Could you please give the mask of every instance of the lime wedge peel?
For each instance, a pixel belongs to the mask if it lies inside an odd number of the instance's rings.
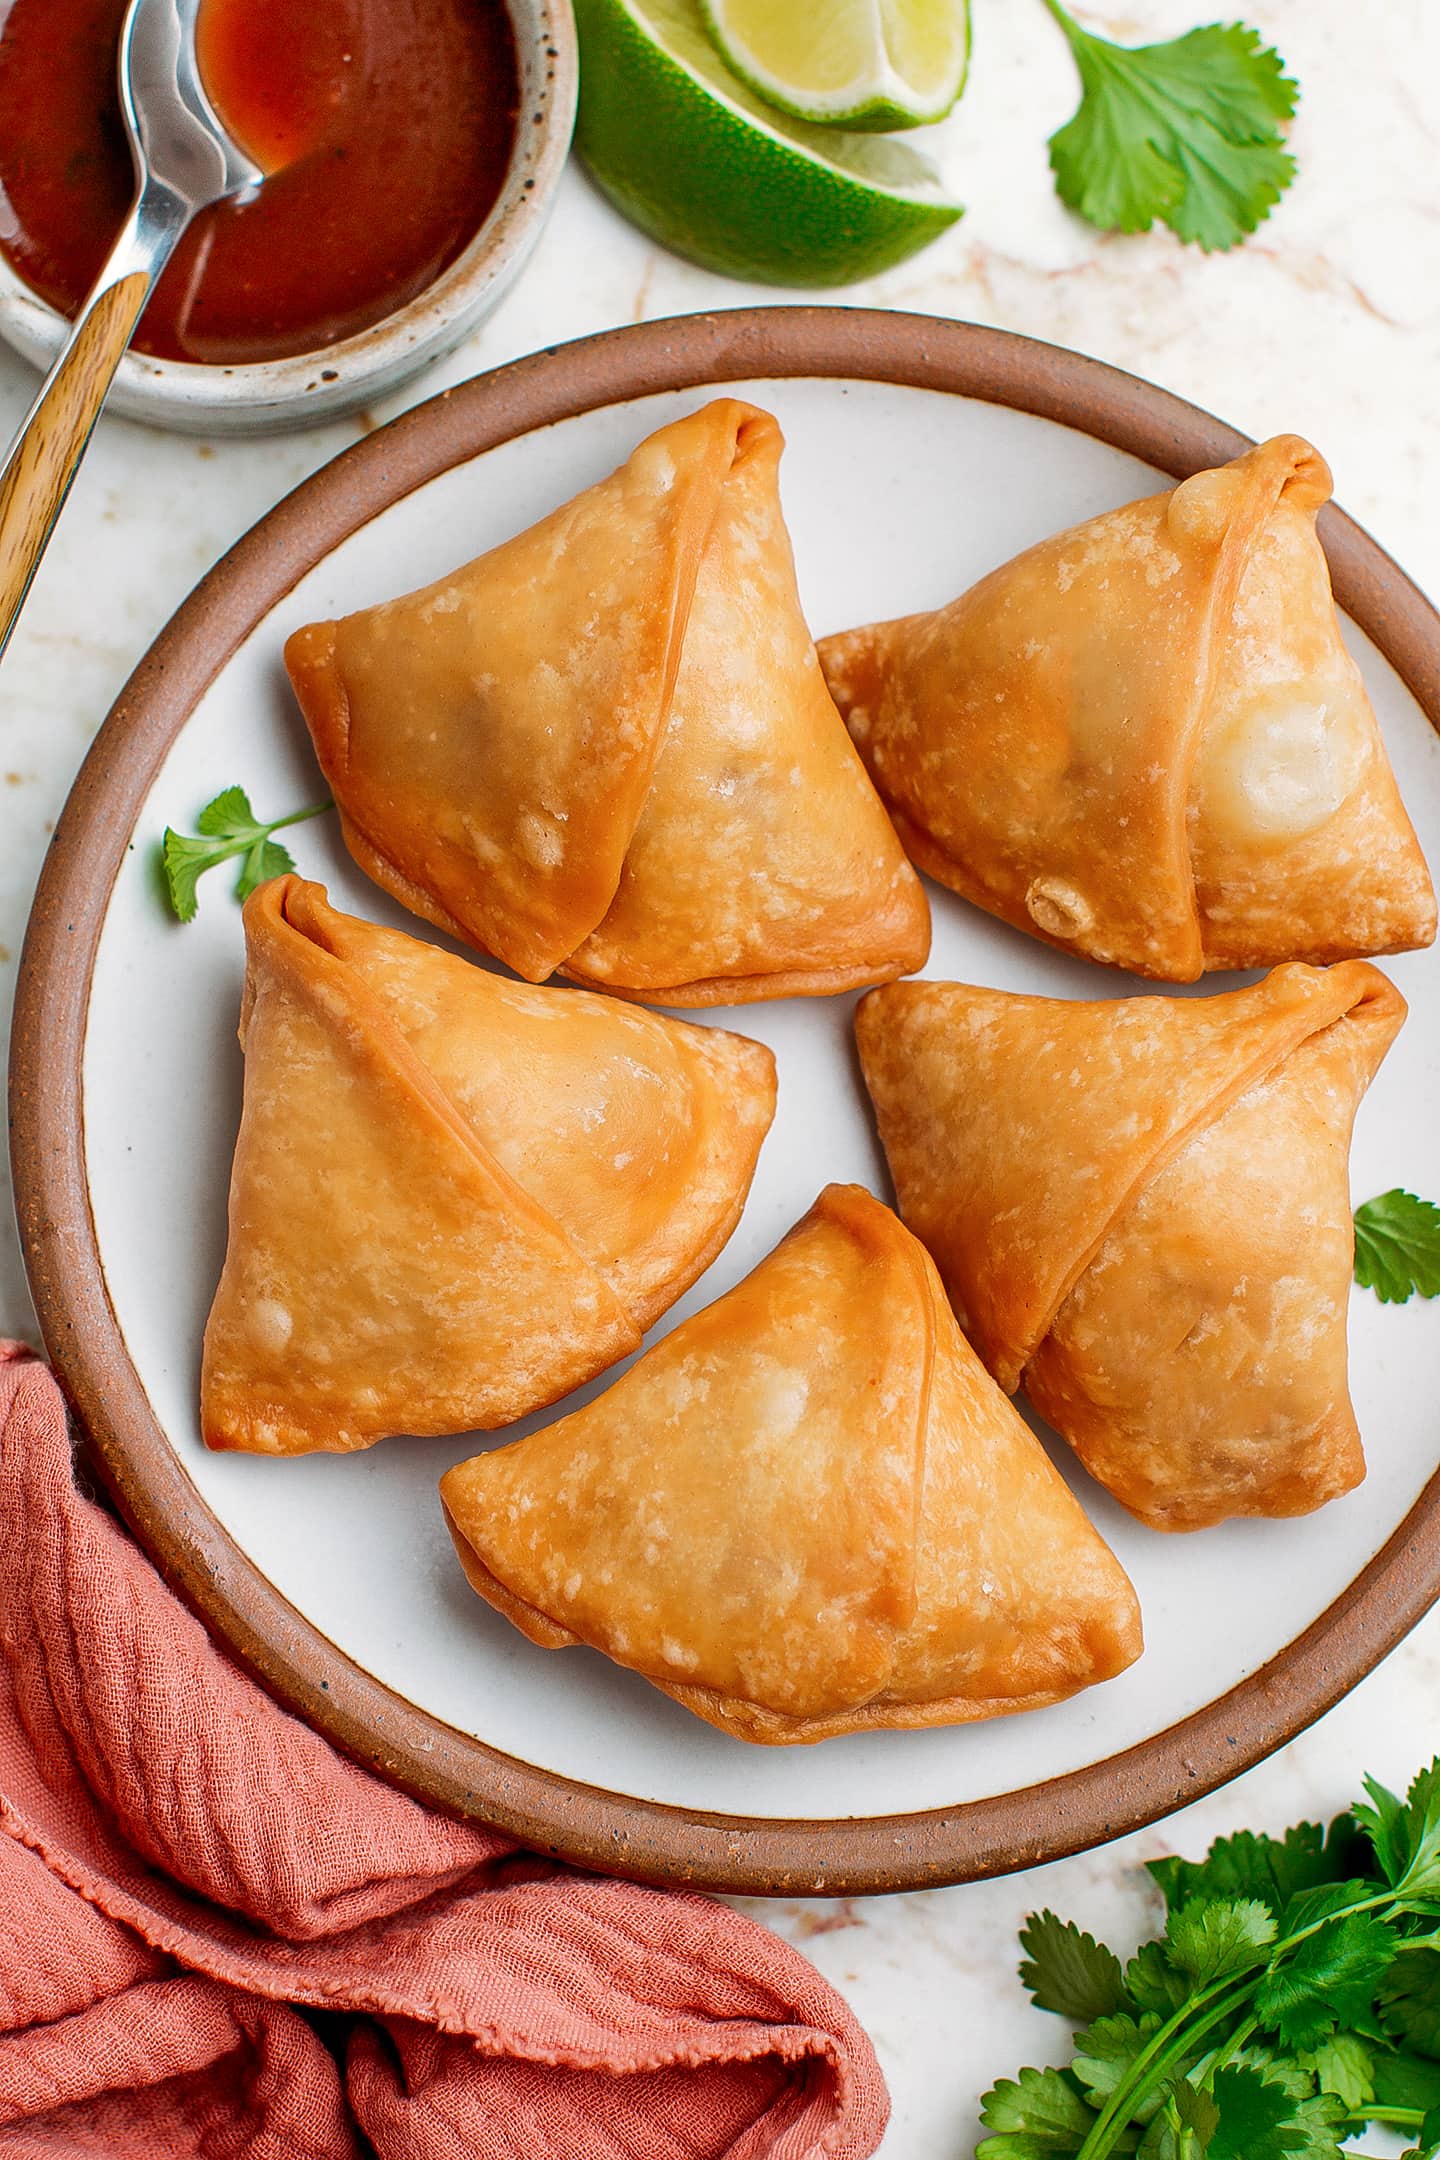
[[[826,287],[864,279],[908,258],[960,218],[963,208],[945,194],[933,165],[907,143],[786,119],[760,99],[725,64],[707,31],[698,0],[574,0],[582,64],[576,144],[595,180],[627,216],[673,251],[731,276],[794,286]]]
[[[728,66],[766,102],[809,123],[868,131],[904,128],[937,122],[951,111],[965,87],[971,50],[970,0],[752,0],[700,0],[707,26]]]

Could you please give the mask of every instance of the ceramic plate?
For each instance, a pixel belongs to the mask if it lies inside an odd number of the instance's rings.
[[[626,330],[504,369],[433,402],[346,454],[258,526],[181,610],[119,700],[73,793],[47,866],[25,957],[12,1085],[21,1226],[48,1345],[122,1508],[167,1573],[271,1688],[368,1762],[423,1795],[506,1826],[533,1844],[622,1872],[757,1891],[898,1888],[1028,1865],[1149,1820],[1255,1761],[1334,1701],[1412,1625],[1440,1588],[1433,1398],[1435,1309],[1353,1298],[1351,1380],[1371,1467],[1360,1491],[1303,1521],[1241,1523],[1169,1540],[1138,1526],[1042,1436],[1139,1590],[1148,1648],[1134,1669],[1066,1704],[976,1727],[847,1737],[812,1748],[755,1749],[718,1733],[597,1653],[538,1650],[468,1591],[434,1491],[446,1466],[514,1435],[390,1440],[359,1456],[272,1460],[206,1453],[195,1413],[201,1333],[223,1252],[227,1174],[240,1108],[241,921],[219,875],[205,882],[197,923],[180,929],[157,902],[153,860],[160,833],[235,781],[268,813],[322,793],[280,661],[291,628],[417,587],[532,522],[724,382],[777,412],[787,436],[782,492],[814,631],[938,605],[1034,539],[1235,453],[1238,436],[1166,395],[1076,356],[966,326],[830,310],[764,310]],[[743,1277],[831,1179],[889,1189],[850,1047],[851,997],[689,1015],[762,1037],[778,1056],[781,1103],[742,1222],[722,1255],[649,1340]],[[1372,543],[1333,514],[1326,531],[1347,626],[1422,840],[1440,857],[1440,621]],[[1440,955],[1385,963],[1411,1002],[1410,1021],[1361,1110],[1352,1159],[1357,1199],[1399,1183],[1440,1193]],[[934,887],[932,975],[1060,996],[1114,996],[1146,987],[1040,947]],[[345,908],[431,937],[354,870],[329,819],[289,834],[300,868]],[[613,1380],[613,1372],[545,1414],[560,1416]]]

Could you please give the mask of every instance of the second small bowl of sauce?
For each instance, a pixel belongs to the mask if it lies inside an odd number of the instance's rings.
[[[369,402],[451,347],[498,302],[539,236],[568,148],[576,92],[573,33],[565,0],[202,0],[196,39],[201,75],[223,124],[269,176],[252,198],[225,202],[198,216],[157,285],[111,391],[111,409],[164,425],[200,431],[266,431],[300,425]],[[0,334],[38,365],[46,365],[99,270],[127,211],[134,187],[116,88],[116,50],[126,0],[0,0]]]

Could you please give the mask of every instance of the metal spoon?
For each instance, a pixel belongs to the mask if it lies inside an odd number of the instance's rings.
[[[130,0],[123,22],[118,59],[120,99],[135,169],[137,194],[121,233],[0,468],[0,655],[6,645],[113,378],[151,289],[181,236],[200,209],[258,185],[263,173],[230,139],[209,103],[199,76],[195,53],[195,24],[201,0]]]

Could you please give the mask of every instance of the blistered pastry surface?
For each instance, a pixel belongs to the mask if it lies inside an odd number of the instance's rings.
[[[1021,1386],[1099,1480],[1158,1528],[1191,1528],[1232,1515],[1304,1513],[1355,1484],[1364,1469],[1346,1385],[1345,1328],[1353,1250],[1347,1163],[1354,1109],[1404,1017],[1404,1001],[1379,971],[1358,960],[1324,970],[1292,963],[1249,988],[1207,999],[1070,1002],[933,983],[891,986],[864,999],[856,1018],[862,1062],[904,1216],[934,1254],[957,1312],[1006,1389]]]
[[[739,1288],[679,1327],[594,1403],[529,1438],[455,1468],[441,1486],[473,1583],[542,1643],[588,1642],[647,1675],[711,1721],[755,1741],[811,1740],[868,1725],[946,1723],[1057,1699],[1128,1664],[1141,1647],[1134,1591],[1035,1441],[957,1331],[926,1256],[889,1211],[860,1189],[835,1187]]]
[[[1362,963],[1331,971],[1288,965],[1252,988],[1197,1001],[1150,996],[1097,1002],[1033,998],[966,985],[923,982],[889,986],[864,998],[856,1014],[857,1043],[903,1217],[933,1254],[962,1324],[1003,1385],[1012,1389],[1076,1278],[1130,1194],[1191,1131],[1307,1034],[1331,1020],[1380,976]]]
[[[295,940],[263,909],[251,912],[253,978],[246,1024],[247,1091],[232,1175],[227,1260],[206,1330],[201,1423],[209,1444],[270,1453],[351,1449],[395,1431],[442,1432],[504,1421],[524,1407],[554,1399],[635,1344],[639,1334],[611,1290],[555,1223],[494,1163],[394,1032],[374,1023],[339,964]],[[256,897],[274,904],[275,884]]]
[[[1098,518],[1027,551],[934,615],[877,628],[868,664],[861,631],[821,645],[829,680],[883,796],[931,843],[926,868],[1021,927],[1037,927],[1104,960],[1182,977],[1200,973],[1201,949],[1184,833],[1189,744],[1197,730],[1222,551],[1211,543],[1177,542],[1166,526],[1167,497],[1155,497]],[[1056,886],[1068,920],[1055,921]]]
[[[1333,959],[1421,946],[1435,936],[1435,897],[1358,674],[1344,647],[1314,520],[1331,484],[1322,459],[1298,437],[1280,437],[1167,493],[1111,511],[1020,554],[940,611],[841,633],[819,647],[831,689],[915,860],[930,874],[1018,927],[1097,960],[1170,981],[1195,980],[1205,969]]]
[[[791,979],[794,989],[837,989],[902,973],[922,964],[928,949],[929,913],[920,887],[830,698],[801,608],[778,488],[781,431],[758,419],[725,480],[702,556],[665,737],[611,906],[602,924],[572,958],[568,972],[599,985],[661,990],[710,980]]]
[[[421,591],[293,634],[285,659],[357,862],[412,910],[540,982],[559,967],[595,987],[693,1005],[825,992],[892,978],[923,962],[929,943],[928,904],[827,693],[800,605],[776,481],[782,437],[771,415],[722,398],[644,441],[620,469],[529,530]]]
[[[663,732],[703,540],[747,407],[722,400],[642,443],[619,470],[520,535],[419,592],[295,633],[285,655],[320,758],[364,868],[400,897],[537,981],[550,974],[602,917],[613,895]]]
[[[1162,1168],[1124,1211],[1066,1301],[1023,1378],[1030,1400],[1073,1446],[1088,1470],[1132,1511],[1158,1529],[1187,1530],[1238,1515],[1302,1515],[1353,1488],[1364,1474],[1364,1459],[1348,1391],[1346,1331],[1353,1263],[1347,1153],[1355,1106],[1369,1073],[1356,1070],[1366,1031],[1345,1017],[1303,1042]]]
[[[559,992],[515,982],[395,931],[357,921],[316,903],[307,889],[307,917],[365,985],[487,1149],[531,1197],[556,1218],[642,1328],[675,1300],[724,1242],[740,1213],[776,1101],[775,1060],[766,1047],[720,1028],[696,1027],[583,991]]]
[[[247,906],[246,1087],[231,1187],[229,1250],[206,1336],[202,1416],[210,1443],[273,1452],[352,1448],[393,1432],[440,1433],[503,1424],[563,1394],[638,1344],[643,1327],[693,1280],[734,1227],[774,1105],[773,1059],[758,1045],[574,992],[536,991],[329,908],[318,888],[286,878],[263,888]]]
[[[1435,930],[1435,899],[1426,865],[1403,805],[1359,671],[1343,643],[1312,509],[1281,499],[1258,536],[1242,577],[1200,743],[1191,800],[1189,833],[1207,968],[1265,965],[1296,955],[1323,961],[1428,944]]]

